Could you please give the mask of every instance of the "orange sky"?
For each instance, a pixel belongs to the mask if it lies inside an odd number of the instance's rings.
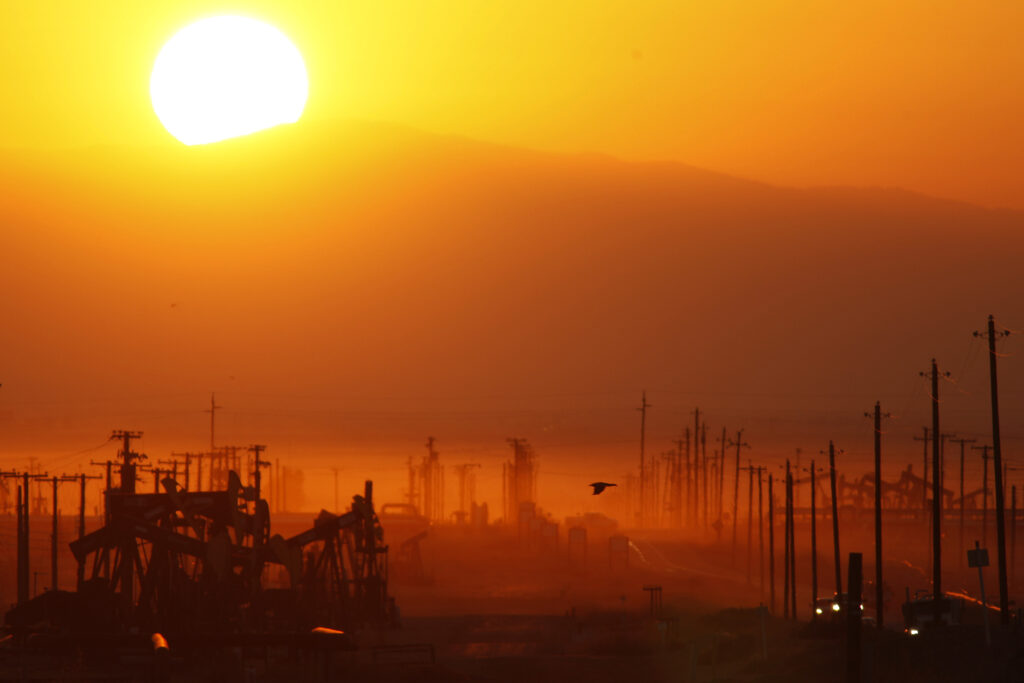
[[[480,2],[459,0],[353,3],[306,0],[204,2],[175,0],[80,2],[42,0],[6,4],[0,28],[0,102],[0,147],[56,147],[97,144],[151,145],[169,140],[150,108],[147,82],[152,63],[163,42],[179,28],[201,16],[236,12],[267,20],[289,35],[305,55],[311,83],[306,120],[364,119],[396,122],[428,130],[559,151],[599,151],[636,159],[670,159],[783,184],[891,185],[987,204],[1024,207],[1024,134],[1020,125],[1024,102],[1024,54],[1019,41],[1024,5],[1010,0],[958,3],[927,0],[873,0],[855,3],[777,0],[715,2],[565,1]]]
[[[128,1],[36,1],[5,4],[0,30],[0,285],[6,293],[0,337],[0,465],[32,452],[56,465],[79,465],[112,428],[143,429],[151,453],[204,446],[209,390],[226,404],[223,439],[266,443],[284,459],[313,453],[318,467],[359,452],[344,477],[382,476],[397,500],[406,461],[432,433],[451,457],[484,460],[483,485],[496,489],[507,436],[527,436],[541,451],[544,488],[589,475],[597,454],[614,477],[636,465],[636,403],[645,387],[656,407],[648,423],[651,452],[666,449],[699,402],[714,429],[744,425],[759,448],[816,453],[831,438],[842,439],[856,468],[866,464],[871,435],[860,415],[879,398],[900,414],[892,436],[903,454],[919,452],[911,437],[929,417],[919,372],[933,354],[959,378],[943,406],[956,433],[983,436],[987,418],[985,357],[970,334],[993,311],[1006,325],[1021,327],[1018,266],[1024,255],[1024,214],[980,210],[894,192],[781,190],[671,164],[634,164],[635,160],[671,160],[782,185],[898,186],[940,196],[1024,209],[1024,54],[1016,37],[1024,6],[1015,2],[565,2],[424,0],[405,3]],[[220,13],[243,13],[277,25],[303,51],[311,91],[304,119],[294,126],[208,147],[184,148],[164,131],[149,105],[149,72],[162,43],[191,20]],[[1024,415],[1024,367],[1010,359],[1001,378],[1008,415]],[[1024,431],[1008,418],[1006,443],[1024,444]],[[629,161],[568,154],[601,151]]]

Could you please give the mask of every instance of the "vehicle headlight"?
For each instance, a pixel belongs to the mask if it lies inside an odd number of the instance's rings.
[[[860,610],[864,610],[864,605],[862,602],[860,605]]]
[[[917,635],[919,634],[919,630],[915,628],[910,628],[908,632],[911,636]]]
[[[833,603],[832,606],[832,610],[837,612],[840,611],[840,605],[837,603]]]
[[[816,614],[822,614],[823,612],[822,608],[818,607],[815,609]]]

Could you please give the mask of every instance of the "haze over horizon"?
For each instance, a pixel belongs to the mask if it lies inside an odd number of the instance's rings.
[[[1016,40],[1024,5],[940,6],[921,0],[834,5],[788,0],[683,5],[656,1],[478,4],[467,0],[355,5],[257,0],[230,7],[199,0],[101,3],[18,3],[7,9],[0,31],[0,99],[0,282],[6,290],[0,348],[0,464],[28,454],[75,463],[114,428],[142,429],[150,453],[201,447],[207,443],[205,407],[213,390],[224,405],[223,438],[235,442],[265,442],[279,455],[325,466],[334,454],[396,472],[431,434],[447,452],[503,460],[509,435],[531,439],[547,471],[572,485],[594,455],[617,476],[636,465],[636,410],[642,389],[654,404],[648,424],[651,453],[669,448],[697,404],[706,411],[711,429],[744,427],[763,455],[816,451],[834,437],[859,469],[871,436],[860,414],[878,399],[900,417],[890,425],[894,449],[917,452],[911,440],[928,416],[920,372],[934,355],[959,383],[945,388],[944,418],[959,434],[986,434],[984,355],[972,334],[990,312],[1009,328],[1023,327],[1016,272],[1024,249],[1023,53]],[[152,111],[149,77],[158,51],[177,30],[201,18],[230,12],[267,22],[296,45],[308,72],[309,96],[299,123],[199,148],[178,146]],[[1002,367],[1007,416],[1024,410],[1024,376],[1010,356]],[[1024,437],[1007,417],[1007,450]],[[1019,334],[1001,343],[1013,354]]]
[[[10,194],[0,204],[3,216],[6,288],[26,294],[9,304],[3,343],[8,361],[0,391],[3,461],[31,454],[73,463],[114,428],[142,429],[150,453],[202,448],[208,441],[206,402],[217,390],[223,443],[267,442],[277,456],[317,468],[345,462],[349,477],[375,476],[397,497],[407,456],[419,456],[426,435],[435,435],[447,462],[470,459],[491,463],[482,488],[507,456],[506,436],[525,436],[537,447],[549,486],[574,483],[594,456],[616,476],[636,464],[638,392],[649,391],[648,445],[652,455],[669,448],[699,404],[712,430],[744,428],[763,454],[816,453],[832,437],[848,450],[849,468],[866,467],[871,430],[860,416],[878,398],[900,418],[891,424],[894,470],[918,453],[911,439],[927,421],[927,393],[918,374],[934,354],[960,384],[944,388],[944,422],[957,432],[983,435],[988,426],[984,351],[971,334],[991,311],[1010,327],[1022,316],[1013,281],[1024,244],[1024,215],[888,189],[776,187],[685,166],[523,150],[381,124],[353,124],[285,127],[214,146],[140,158],[129,147],[8,155],[2,165]],[[1002,392],[1008,416],[1024,407],[1024,371],[1005,361]],[[1008,419],[1005,439],[1010,450],[1024,437]]]

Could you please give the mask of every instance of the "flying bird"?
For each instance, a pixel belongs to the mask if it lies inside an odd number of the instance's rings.
[[[593,495],[599,495],[608,487],[618,486],[615,483],[597,482],[589,484],[589,486],[593,487]]]

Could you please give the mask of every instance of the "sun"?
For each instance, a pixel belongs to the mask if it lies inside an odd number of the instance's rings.
[[[169,133],[186,145],[199,145],[245,135],[281,124],[296,122],[302,114],[308,95],[308,78],[301,54],[286,36],[273,26],[253,19],[239,16],[218,16],[198,21],[180,30],[163,46],[154,63],[150,81],[150,94],[155,113]]]

